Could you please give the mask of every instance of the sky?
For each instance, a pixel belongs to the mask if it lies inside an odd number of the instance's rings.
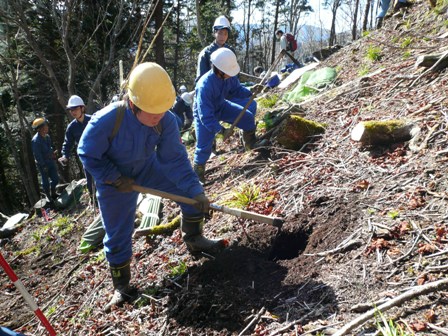
[[[321,25],[325,28],[329,30],[331,26],[331,22],[332,16],[331,11],[323,8],[321,4],[323,0],[310,0],[309,2],[314,10],[314,12],[309,13],[308,16],[300,20],[299,24],[305,24],[320,27]],[[233,19],[232,23],[236,23],[243,24],[243,9],[238,9],[232,12]],[[340,32],[347,29],[342,25],[338,25],[338,19],[337,24],[336,31]],[[260,19],[261,17],[260,13],[255,12],[253,16],[256,19]]]

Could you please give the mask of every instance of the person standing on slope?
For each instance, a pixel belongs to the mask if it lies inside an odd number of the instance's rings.
[[[199,181],[191,166],[185,146],[181,142],[179,130],[175,115],[168,110],[173,104],[175,99],[175,90],[166,71],[156,63],[146,62],[134,68],[129,77],[127,97],[123,101],[111,104],[94,114],[81,137],[78,149],[78,153],[82,162],[95,180],[101,217],[106,233],[103,243],[113,282],[114,294],[111,300],[104,309],[107,313],[114,306],[135,299],[136,291],[130,284],[131,273],[132,239],[137,204],[138,192],[133,191],[134,183],[143,186],[178,195],[195,199],[198,203],[194,206],[178,202],[182,212],[181,227],[184,242],[189,252],[194,255],[205,253],[212,255],[219,253],[226,245],[226,241],[219,239],[213,240],[203,237],[204,214],[209,213],[209,202]],[[116,126],[117,114],[121,110],[124,114],[117,133],[111,139],[111,135]],[[126,109],[118,108],[124,104]]]
[[[62,146],[62,155],[58,160],[62,166],[66,166],[68,164],[70,155],[73,148],[77,146],[84,130],[91,119],[91,115],[85,114],[85,106],[84,102],[82,98],[76,95],[72,95],[69,99],[66,108],[74,119],[69,124],[66,129],[65,135],[64,142]],[[92,203],[94,199],[93,184],[93,180],[91,174],[84,169],[85,174],[87,182],[87,186]]]

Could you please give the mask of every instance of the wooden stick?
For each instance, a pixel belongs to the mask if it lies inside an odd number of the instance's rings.
[[[361,315],[357,318],[353,320],[345,325],[335,333],[334,332],[333,336],[342,336],[347,334],[354,329],[360,326],[373,317],[377,313],[381,312],[382,313],[396,306],[398,306],[409,300],[410,300],[418,296],[427,294],[436,291],[441,290],[448,287],[448,278],[430,283],[421,286],[417,286],[398,296]]]

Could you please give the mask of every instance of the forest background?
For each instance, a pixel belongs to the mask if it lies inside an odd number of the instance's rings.
[[[34,134],[30,124],[36,117],[46,117],[50,124],[50,134],[56,149],[61,150],[66,126],[72,119],[65,109],[68,97],[74,94],[81,96],[86,103],[88,115],[107,105],[120,90],[119,77],[119,62],[122,61],[125,77],[136,64],[145,61],[155,61],[168,71],[176,88],[183,84],[193,91],[199,51],[213,41],[212,25],[217,16],[226,15],[232,23],[232,29],[228,43],[234,47],[243,72],[250,73],[257,64],[268,68],[279,51],[278,41],[274,38],[276,29],[292,32],[300,42],[299,58],[302,62],[315,51],[336,44],[344,45],[358,38],[373,26],[378,5],[377,0],[298,0],[244,1],[222,0],[218,1],[202,0],[165,1],[121,0],[94,1],[74,0],[61,1],[49,0],[0,0],[0,81],[1,93],[0,116],[0,212],[10,215],[28,208],[40,199],[38,175],[31,150],[31,139]],[[82,167],[76,155],[72,155],[68,169],[60,169],[61,183],[82,177]],[[315,19],[310,25],[311,14]]]

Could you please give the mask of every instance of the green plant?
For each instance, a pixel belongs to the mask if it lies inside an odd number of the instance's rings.
[[[54,306],[52,306],[48,308],[46,312],[46,315],[49,316],[55,313],[56,311],[56,307]]]
[[[376,325],[378,330],[382,336],[410,336],[410,334],[405,331],[401,326],[397,324],[391,319],[388,322],[382,313],[380,312],[382,311],[377,311],[377,313],[375,313]]]
[[[42,232],[39,230],[32,233],[32,235],[33,239],[37,242],[39,242],[41,240],[42,236]]]
[[[258,200],[260,196],[260,188],[253,184],[244,183],[239,187],[233,190],[233,194],[231,199],[225,202],[225,205],[242,209],[247,208],[248,205]]]
[[[388,212],[387,215],[389,218],[394,219],[398,218],[399,216],[400,215],[398,210],[392,210]]]
[[[370,31],[363,31],[362,33],[362,37],[366,37],[370,35]]]
[[[359,77],[360,76],[364,76],[367,75],[370,71],[370,70],[369,66],[364,64],[365,65],[362,65],[358,72]]]
[[[181,261],[178,265],[174,266],[169,265],[170,269],[170,273],[169,276],[171,277],[175,277],[183,275],[187,270],[187,266],[185,262]]]
[[[373,62],[377,61],[381,58],[382,54],[382,51],[380,47],[370,45],[367,50],[366,58],[371,61]]]
[[[412,55],[410,51],[407,51],[403,53],[403,59],[405,60],[411,57]]]
[[[409,46],[413,41],[414,40],[410,37],[405,37],[402,42],[401,45],[402,48],[405,48]]]
[[[83,310],[80,315],[81,319],[86,319],[92,315],[92,308],[87,308]]]
[[[375,213],[377,211],[375,209],[369,208],[368,207],[367,212],[370,216],[371,215]]]
[[[274,106],[277,102],[279,98],[280,97],[276,94],[272,94],[274,95],[269,95],[258,100],[258,103],[259,107],[264,108],[270,108]]]

